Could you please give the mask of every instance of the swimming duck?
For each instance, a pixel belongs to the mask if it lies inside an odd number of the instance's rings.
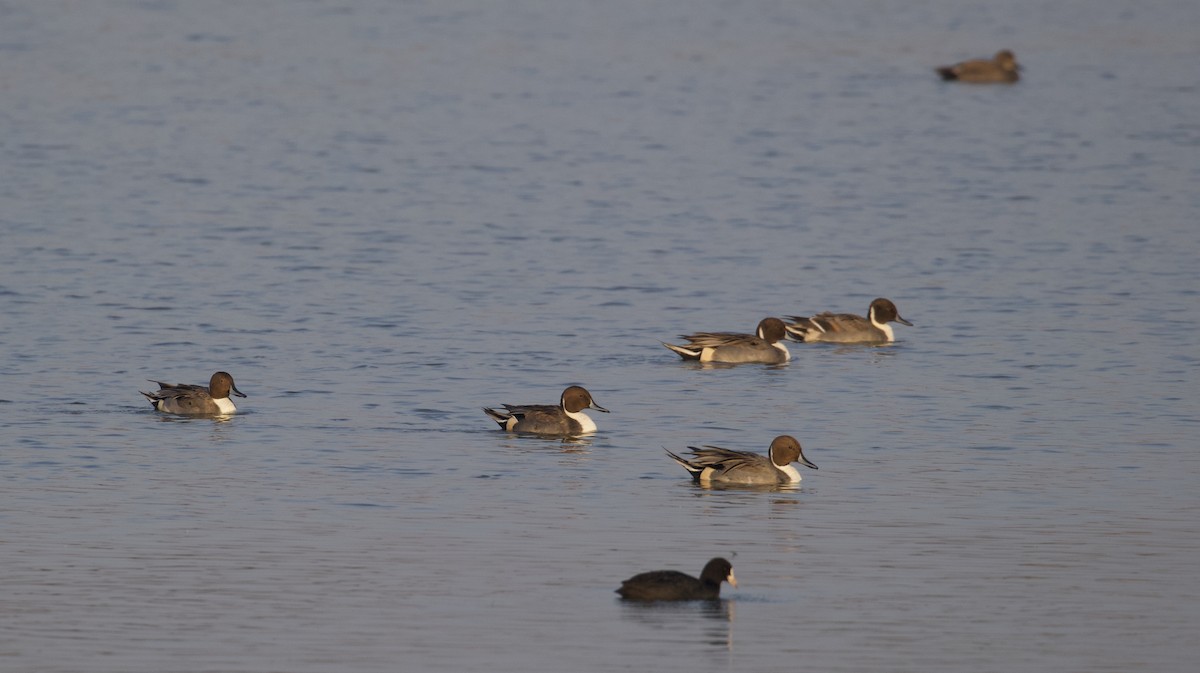
[[[886,298],[877,298],[870,303],[867,319],[853,314],[837,314],[826,312],[807,317],[797,316],[790,317],[791,323],[786,326],[788,334],[799,341],[808,342],[870,343],[889,343],[894,341],[894,332],[888,322],[898,322],[905,325],[912,326],[910,322],[901,317],[894,303]]]
[[[801,445],[793,436],[780,435],[772,441],[767,455],[708,446],[701,448],[688,446],[694,458],[687,460],[667,450],[668,455],[691,474],[697,483],[744,484],[787,484],[800,482],[803,477],[790,463],[798,462],[815,470],[817,466],[809,461],[803,454]]]
[[[773,364],[787,362],[791,355],[782,341],[788,335],[783,320],[769,316],[760,322],[755,335],[740,333],[718,332],[703,332],[680,336],[689,342],[685,347],[662,342],[665,347],[680,355],[683,359],[717,363],[758,363]]]
[[[223,371],[218,371],[212,375],[208,386],[166,383],[154,380],[149,380],[159,385],[160,389],[152,392],[138,391],[149,400],[156,410],[161,412],[182,415],[199,416],[232,414],[237,410],[230,398],[230,394],[245,398],[245,394],[238,390],[231,375]]]
[[[951,65],[936,68],[937,73],[946,81],[959,81],[969,83],[1010,83],[1017,82],[1020,77],[1019,72],[1022,68],[1016,61],[1012,51],[1006,49],[997,52],[991,60],[984,59],[970,60]]]
[[[589,391],[580,386],[569,386],[562,394],[559,405],[502,405],[504,410],[483,407],[484,412],[495,421],[502,429],[511,432],[561,436],[572,436],[596,432],[596,423],[582,410],[590,408],[605,413],[609,411],[595,403]]]

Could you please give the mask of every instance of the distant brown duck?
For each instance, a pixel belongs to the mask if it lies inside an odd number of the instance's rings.
[[[982,59],[965,61],[953,65],[939,67],[935,70],[945,81],[959,81],[967,83],[1013,83],[1018,81],[1020,77],[1019,72],[1022,68],[1016,61],[1012,51],[1006,49],[997,52],[991,60]]]

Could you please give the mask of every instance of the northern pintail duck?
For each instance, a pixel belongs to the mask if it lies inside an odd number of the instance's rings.
[[[1013,52],[1007,49],[997,52],[991,60],[982,59],[970,60],[947,66],[939,67],[935,70],[944,80],[971,83],[1012,83],[1019,80],[1021,67],[1016,61]]]
[[[910,322],[900,316],[894,302],[884,298],[877,298],[871,302],[867,318],[852,314],[837,314],[826,312],[807,317],[793,316],[789,319],[793,322],[787,326],[788,334],[799,341],[808,342],[866,343],[889,343],[895,341],[893,329],[888,323],[897,322],[905,325],[912,326]]]
[[[589,392],[581,386],[569,386],[562,394],[559,405],[502,405],[504,410],[484,408],[485,413],[499,424],[502,429],[512,432],[560,436],[572,436],[596,432],[596,423],[582,411],[589,408],[608,414],[608,410],[596,404]]]
[[[158,411],[173,414],[199,416],[233,414],[237,409],[230,399],[230,394],[245,398],[245,394],[238,390],[231,375],[221,370],[212,375],[208,386],[183,384],[173,384],[150,380],[159,385],[160,389],[153,392],[140,391]]]
[[[662,570],[640,573],[623,582],[616,591],[622,598],[630,600],[659,601],[716,600],[719,596],[721,582],[727,581],[732,587],[738,587],[730,562],[723,558],[713,558],[704,567],[698,579],[684,573],[672,570]]]
[[[801,474],[790,463],[798,462],[815,470],[819,468],[803,455],[802,448],[796,439],[788,435],[780,435],[772,441],[767,455],[708,446],[702,448],[690,447],[693,459],[685,459],[667,450],[668,455],[690,473],[697,483],[746,484],[789,484],[801,481]]]
[[[788,335],[783,320],[769,316],[760,322],[755,335],[740,333],[716,332],[702,332],[679,337],[688,341],[688,345],[675,345],[662,342],[665,347],[680,355],[683,359],[717,363],[760,363],[771,364],[787,362],[790,358],[790,353],[782,341]]]

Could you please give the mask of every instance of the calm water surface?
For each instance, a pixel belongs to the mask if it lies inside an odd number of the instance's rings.
[[[1200,463],[1197,408],[1200,175],[1200,6],[1192,2],[538,2],[41,2],[0,2],[0,412],[0,670],[23,671],[920,671],[1191,671],[1200,652]],[[688,331],[751,330],[764,315],[863,310],[882,294],[915,323],[889,348],[794,345],[788,366],[707,368],[684,364],[657,343]],[[797,489],[706,491],[662,453],[704,443],[763,451],[777,433],[796,434],[816,465]],[[479,407],[555,400],[568,383],[584,383],[605,408],[595,437],[567,443],[500,434]],[[695,572],[713,555],[732,557],[741,586],[713,605],[625,606],[611,592],[628,575],[660,567]],[[197,383],[226,368],[249,396],[229,421],[156,416],[137,392],[149,378]],[[933,66],[1013,48],[1027,76],[1015,87],[963,87],[936,82]]]

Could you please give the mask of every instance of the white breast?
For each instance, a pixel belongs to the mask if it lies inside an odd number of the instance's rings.
[[[772,345],[782,351],[785,357],[785,361],[790,360],[790,352],[785,345],[781,342],[777,342]]]
[[[793,465],[789,464],[784,466],[775,466],[787,475],[791,483],[796,483],[802,480],[801,474],[799,472]]]
[[[579,412],[565,412],[567,416],[573,419],[579,423],[581,427],[581,433],[592,433],[596,431],[597,427],[594,421],[587,415],[581,411]]]

